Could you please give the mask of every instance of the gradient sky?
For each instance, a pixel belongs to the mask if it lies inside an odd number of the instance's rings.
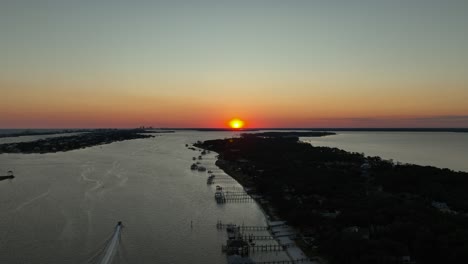
[[[436,0],[288,1],[243,1],[179,1],[29,0],[0,0],[0,128],[131,127],[145,125],[159,127],[223,127],[231,117],[243,118],[249,127],[468,127],[468,0]]]

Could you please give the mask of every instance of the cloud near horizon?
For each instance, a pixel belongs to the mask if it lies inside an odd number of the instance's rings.
[[[323,127],[336,127],[332,124],[340,124],[339,127],[358,128],[440,128],[468,128],[468,115],[462,115],[458,116],[454,115],[450,115],[446,116],[434,116],[412,117],[361,117],[339,118],[327,118],[313,119],[309,122],[314,123],[314,127],[318,127],[317,124],[321,124],[326,125]]]

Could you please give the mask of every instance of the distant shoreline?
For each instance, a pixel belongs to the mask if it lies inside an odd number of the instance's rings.
[[[85,129],[81,129],[71,130],[65,129],[67,130],[60,130],[52,131],[46,130],[48,131],[30,130],[26,130],[19,132],[0,134],[0,138],[16,137],[27,136],[35,136],[52,135],[59,134],[76,133],[89,132],[93,130]]]
[[[331,131],[335,132],[339,131],[346,132],[346,131],[353,132],[447,132],[466,133],[468,132],[468,128],[257,128],[237,130],[230,129],[224,128],[171,128],[171,130],[182,131],[186,130],[205,131],[216,131],[239,132],[262,131],[276,131],[318,131],[322,132]]]
[[[41,154],[48,153],[64,152],[78,149],[82,149],[99,145],[109,144],[115,142],[136,139],[150,138],[154,135],[145,135],[145,133],[159,133],[156,131],[150,131],[142,129],[124,130],[111,129],[109,130],[96,130],[72,136],[62,136],[36,140],[37,141],[10,143],[0,144],[0,154],[6,153],[29,154],[37,153]]]
[[[164,128],[152,129],[162,134],[165,131],[192,131],[211,132],[215,131],[224,132],[238,132],[261,131],[329,131],[370,132],[455,132],[466,133],[468,132],[468,128],[370,128],[332,128],[334,127],[326,128],[251,128],[239,129],[221,128]],[[111,129],[128,130],[133,128],[100,128],[90,129],[86,128],[80,129],[8,129],[0,129],[1,130],[19,130],[26,131],[30,130],[32,132],[19,132],[4,134],[0,133],[0,137],[24,136],[29,135],[42,135],[77,132],[82,132],[100,130],[107,130]],[[39,132],[42,130],[47,130],[44,132]]]

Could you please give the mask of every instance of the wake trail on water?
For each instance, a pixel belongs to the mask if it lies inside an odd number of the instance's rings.
[[[110,264],[118,253],[119,245],[120,244],[122,224],[119,222],[115,228],[114,232],[110,238],[106,240],[104,244],[95,251],[93,255],[84,263],[95,264]]]
[[[82,167],[85,167],[80,176],[81,176],[82,180],[86,182],[93,183],[94,185],[90,190],[86,191],[86,193],[84,194],[88,195],[90,191],[92,191],[99,188],[102,184],[102,183],[100,180],[87,177],[94,171],[94,167],[92,167],[88,164],[87,164]]]
[[[23,209],[25,207],[35,202],[35,201],[47,196],[50,192],[50,188],[49,190],[37,196],[32,199],[21,204],[12,211],[19,211]]]
[[[120,235],[121,229],[122,227],[120,222],[116,227],[115,231],[111,240],[106,248],[104,256],[100,262],[98,263],[101,264],[110,264],[115,255],[117,251],[120,239]]]

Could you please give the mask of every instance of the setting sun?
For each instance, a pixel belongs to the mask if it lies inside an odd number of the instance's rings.
[[[241,120],[236,118],[237,119],[233,119],[229,122],[229,126],[233,129],[239,129],[243,128],[244,124],[244,121]]]

